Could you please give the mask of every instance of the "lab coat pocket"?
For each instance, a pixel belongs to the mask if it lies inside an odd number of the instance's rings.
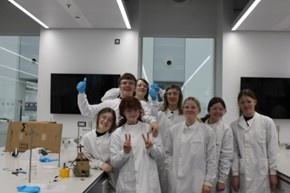
[[[192,139],[191,142],[191,151],[194,155],[199,149],[200,151],[200,147],[202,143],[202,140],[198,139]]]
[[[239,173],[241,174],[245,174],[245,164],[243,159],[240,159],[239,162]]]
[[[121,172],[120,174],[119,172],[118,181],[119,181],[118,184],[120,191],[123,192],[123,191],[128,192],[134,191],[136,186],[136,182],[134,173],[126,172]]]
[[[152,170],[151,168],[149,176],[149,184],[150,190],[149,188],[149,193],[156,193],[160,192],[160,187],[159,183],[158,174],[157,170]]]
[[[266,159],[260,159],[260,169],[259,170],[261,175],[269,175],[268,162],[268,160]]]

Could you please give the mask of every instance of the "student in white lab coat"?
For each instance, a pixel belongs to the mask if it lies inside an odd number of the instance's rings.
[[[183,114],[186,120],[170,127],[170,133],[169,142],[166,148],[166,154],[172,158],[171,166],[172,168],[172,185],[173,193],[210,193],[216,176],[217,163],[216,160],[216,148],[215,135],[213,129],[206,124],[199,121],[198,116],[201,110],[199,101],[193,97],[188,97],[183,104]]]
[[[260,114],[255,111],[255,107],[257,102],[254,92],[248,89],[240,91],[238,98],[238,104],[242,114],[238,120],[234,121],[231,125],[233,131],[234,141],[234,157],[232,167],[232,186],[234,190],[243,193],[269,193],[277,187],[278,179],[277,181],[278,157],[279,152],[277,132],[273,120],[266,116]]]
[[[110,108],[104,108],[97,114],[96,121],[96,129],[92,131],[85,134],[82,139],[81,144],[84,146],[83,151],[84,154],[90,161],[91,168],[100,169],[106,172],[110,177],[113,187],[116,182],[117,177],[117,173],[113,174],[113,169],[110,163],[110,148],[109,148],[111,133],[115,130],[116,126],[116,116],[114,110]]]
[[[203,118],[201,120],[210,126],[214,130],[216,139],[217,161],[218,166],[217,176],[215,182],[212,189],[212,193],[220,192],[225,193],[229,193],[230,189],[228,176],[229,174],[233,157],[233,136],[231,128],[226,124],[222,120],[222,118],[226,112],[226,105],[223,99],[219,97],[213,97],[209,102],[207,109],[209,113]]]
[[[107,100],[99,104],[90,105],[88,102],[85,92],[86,86],[86,79],[84,79],[84,81],[79,82],[76,87],[79,93],[78,96],[78,106],[82,115],[85,116],[91,117],[95,117],[98,112],[102,109],[106,107],[108,107],[112,108],[115,112],[117,117],[117,121],[119,121],[120,117],[119,110],[119,105],[121,100],[120,98],[116,98],[111,100]],[[120,77],[119,82],[119,87],[121,95],[121,97],[133,96],[134,91],[136,87],[136,80],[135,76],[129,73],[125,73]],[[142,120],[147,123],[150,124],[151,128],[153,129],[154,135],[157,135],[157,125],[156,118],[152,116],[150,116],[150,112],[145,111],[142,117]]]
[[[137,79],[137,82],[134,94],[135,97],[140,100],[142,106],[145,113],[145,114],[150,115],[152,115],[151,106],[151,101],[148,100],[148,96],[149,84],[145,79],[141,78]],[[113,88],[109,90],[108,90],[102,98],[102,102],[115,99],[121,96],[120,89],[118,88]]]
[[[160,111],[158,113],[158,118],[157,116],[158,124],[158,130],[162,140],[164,147],[168,143],[169,133],[169,127],[176,123],[183,122],[185,119],[183,115],[182,114],[182,107],[183,95],[181,90],[179,86],[175,85],[169,85],[165,91],[164,97],[164,101]],[[171,192],[171,181],[170,176],[171,176],[170,172],[171,172],[166,166],[166,162],[169,160],[165,157],[161,158],[163,159],[158,159],[157,162],[160,182],[161,188],[162,193],[173,193],[175,192]]]
[[[119,169],[119,173],[116,188],[116,192],[119,193],[160,193],[160,188],[157,169],[156,159],[163,156],[164,152],[162,142],[159,134],[155,139],[149,132],[149,125],[141,121],[141,117],[143,110],[139,100],[134,97],[124,97],[120,104],[120,115],[124,118],[120,120],[119,127],[112,135],[110,144],[111,156],[110,160],[113,167]]]

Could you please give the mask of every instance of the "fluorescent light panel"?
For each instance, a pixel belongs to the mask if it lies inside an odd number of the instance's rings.
[[[235,31],[243,22],[254,9],[260,2],[262,0],[255,0],[248,8],[236,23],[232,29],[232,31]]]
[[[121,0],[116,0],[122,15],[124,21],[127,28],[127,29],[131,29],[131,26],[126,12],[125,8],[123,4],[123,1]]]
[[[19,9],[30,17],[41,25],[45,28],[47,29],[50,28],[41,21],[33,15],[20,5],[16,2],[13,0],[7,0],[10,2]]]

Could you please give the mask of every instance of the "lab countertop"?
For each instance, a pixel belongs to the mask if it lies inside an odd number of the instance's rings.
[[[61,192],[65,193],[78,192],[88,192],[90,188],[94,185],[103,173],[104,172],[100,170],[90,169],[90,177],[85,177],[83,178],[74,176],[72,170],[70,170],[70,178],[58,178],[60,166],[57,161],[45,163],[38,162],[36,175],[31,179],[31,183],[28,183],[29,179],[28,170],[28,161],[21,159],[21,152],[18,157],[12,157],[10,152],[3,152],[4,148],[0,148],[0,175],[1,185],[1,189],[8,193],[17,193],[16,187],[25,185],[32,186],[38,186],[41,188],[41,192]],[[62,150],[60,154],[60,163],[61,167],[65,161],[68,163],[76,158],[77,154],[77,149],[76,148],[72,149],[67,149],[64,151]],[[11,173],[19,168],[22,168],[22,170],[27,172],[26,174],[20,173],[17,175]],[[52,158],[58,158],[59,154],[55,153],[50,153],[45,157]]]
[[[289,162],[290,158],[290,150],[285,149],[285,147],[283,146],[281,146],[280,149],[279,161],[278,168],[278,172],[281,173],[290,178],[290,166]]]

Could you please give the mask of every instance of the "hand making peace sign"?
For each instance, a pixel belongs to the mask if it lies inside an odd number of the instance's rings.
[[[126,154],[130,153],[131,149],[132,149],[131,142],[131,136],[132,135],[128,134],[129,135],[125,134],[125,141],[123,147],[123,149]]]
[[[145,144],[146,149],[148,149],[152,147],[153,146],[152,142],[149,137],[149,132],[147,132],[147,140],[145,137],[143,133],[142,134],[143,139]]]

